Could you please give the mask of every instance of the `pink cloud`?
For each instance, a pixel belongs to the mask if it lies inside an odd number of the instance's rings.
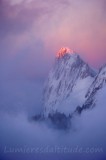
[[[9,47],[10,53],[15,54],[22,48],[27,45],[31,48],[34,43],[40,40],[44,45],[44,49],[45,47],[47,52],[43,54],[50,58],[51,54],[57,53],[57,50],[63,46],[68,46],[81,54],[87,61],[93,65],[98,66],[105,62],[106,62],[106,44],[105,46],[106,38],[106,19],[104,7],[106,5],[104,0],[94,0],[90,1],[84,0],[65,0],[67,1],[53,0],[55,1],[49,0],[45,1],[41,0],[37,1],[37,0],[30,0],[25,1],[23,0],[17,1],[12,1],[4,0],[1,4],[1,28],[1,33],[2,37],[1,41],[4,46],[7,45]]]

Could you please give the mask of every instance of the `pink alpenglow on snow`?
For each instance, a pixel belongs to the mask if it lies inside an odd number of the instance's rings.
[[[59,58],[63,56],[68,53],[73,54],[74,53],[73,50],[72,50],[67,47],[62,47],[57,54],[56,57]]]

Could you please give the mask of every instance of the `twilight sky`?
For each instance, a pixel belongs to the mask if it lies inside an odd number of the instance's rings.
[[[29,123],[27,116],[31,116],[42,112],[42,92],[44,84],[44,81],[47,77],[49,71],[53,64],[55,55],[61,47],[67,46],[79,53],[84,60],[94,67],[99,67],[104,63],[106,63],[106,0],[0,0],[0,140],[0,150],[5,146],[9,147],[25,146],[37,147],[45,145],[68,146],[74,146],[91,147],[95,146],[97,147],[102,146],[104,150],[104,153],[96,154],[90,154],[86,156],[85,154],[71,155],[74,160],[77,156],[78,160],[87,158],[97,160],[103,159],[106,147],[105,141],[106,125],[104,125],[105,119],[106,107],[104,106],[105,90],[103,90],[103,97],[99,103],[101,106],[88,113],[86,112],[81,116],[75,119],[72,125],[74,131],[69,133],[69,135],[60,132],[56,132],[52,129],[46,126],[46,124],[40,126],[39,124]],[[35,159],[35,154],[5,154],[2,151],[2,155],[0,152],[0,159],[6,160],[9,159],[28,160]],[[63,154],[57,155],[57,154],[49,158],[48,159],[70,159],[70,155]],[[38,154],[36,159],[47,159],[45,154],[41,154],[40,158]],[[102,98],[102,92],[100,94]]]
[[[23,72],[33,77],[34,75],[41,77],[48,71],[50,66],[54,59],[55,53],[61,48],[59,47],[67,46],[79,53],[87,62],[92,65],[97,67],[106,62],[106,0],[44,0],[0,0],[0,61],[4,72],[10,68],[13,72]]]

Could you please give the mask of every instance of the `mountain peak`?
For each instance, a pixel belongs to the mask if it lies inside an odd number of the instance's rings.
[[[78,54],[72,51],[68,48],[61,48],[57,55],[57,57],[54,65],[51,71],[45,84],[44,91],[43,101],[44,107],[44,115],[48,117],[49,113],[61,112],[66,113],[64,114],[72,113],[78,105],[82,105],[83,104],[85,100],[85,96],[88,89],[92,83],[94,79],[93,72],[91,68],[89,67],[87,63],[82,60]],[[66,105],[67,107],[69,103],[69,107],[67,108],[68,107],[65,108]],[[65,103],[66,101],[67,105]],[[80,94],[80,99],[79,97]]]
[[[62,47],[57,53],[56,57],[59,58],[63,57],[64,55],[68,53],[69,54],[73,54],[74,52],[74,51],[67,47]]]

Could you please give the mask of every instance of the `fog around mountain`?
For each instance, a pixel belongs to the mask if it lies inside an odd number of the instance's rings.
[[[106,101],[106,88],[105,86],[99,91],[95,97],[97,100],[95,108],[86,110],[80,115],[75,115],[71,121],[71,128],[68,130],[64,130],[54,129],[51,125],[46,123],[46,121],[43,123],[32,121],[31,122],[30,117],[38,114],[43,112],[42,99],[42,93],[43,89],[44,81],[40,81],[24,78],[20,76],[18,80],[14,79],[8,79],[1,77],[0,94],[1,96],[0,105],[0,156],[1,160],[13,160],[24,159],[37,160],[46,159],[44,160],[51,159],[63,159],[63,160],[72,158],[77,160],[81,159],[96,160],[104,160],[106,156],[106,148],[105,137],[106,133],[105,116],[106,109],[105,105]],[[68,107],[66,103],[64,107]]]

